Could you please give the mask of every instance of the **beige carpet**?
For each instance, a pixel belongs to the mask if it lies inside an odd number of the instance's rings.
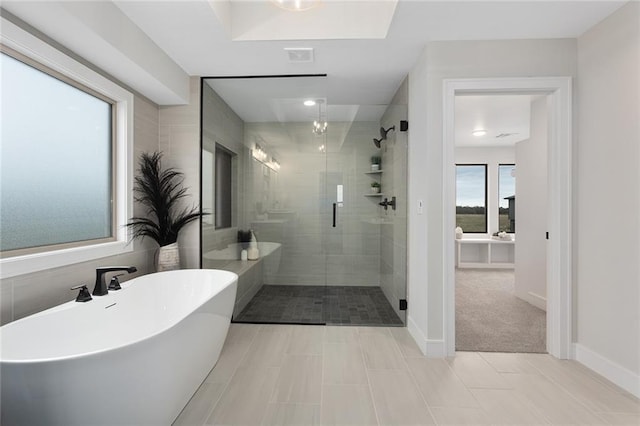
[[[456,350],[464,351],[512,352],[546,353],[546,312],[514,296],[514,270],[457,269],[456,274]]]

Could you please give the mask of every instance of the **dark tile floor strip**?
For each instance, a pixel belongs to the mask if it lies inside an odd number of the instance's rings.
[[[402,321],[398,317],[379,287],[357,287],[345,286],[335,287],[313,286],[264,285],[248,304],[238,317],[234,318],[234,322],[302,324],[357,325],[402,326]]]

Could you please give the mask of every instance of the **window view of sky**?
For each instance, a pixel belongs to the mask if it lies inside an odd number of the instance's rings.
[[[485,206],[485,165],[462,165],[456,167],[456,206]],[[515,195],[515,178],[511,173],[516,167],[512,165],[499,165],[499,207],[508,208],[508,201],[503,198]]]
[[[515,195],[515,175],[514,177],[515,165],[499,165],[499,206],[503,208],[508,208],[508,201],[503,198]]]
[[[456,206],[485,206],[485,189],[486,191],[485,179],[486,167],[483,165],[464,165],[456,167]]]

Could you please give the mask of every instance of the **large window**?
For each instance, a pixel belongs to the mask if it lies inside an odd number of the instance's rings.
[[[515,232],[515,196],[516,192],[515,169],[515,164],[501,164],[498,169],[499,173],[499,231]]]
[[[456,225],[462,228],[465,233],[487,233],[487,165],[456,165]]]
[[[1,117],[0,123],[0,275],[2,279],[127,253],[134,250],[135,243],[129,243],[126,223],[133,214],[133,186],[134,162],[133,147],[134,95],[116,83],[70,57],[6,19],[0,16]]]
[[[113,101],[86,88],[65,79],[56,73],[15,53],[2,53],[0,65],[2,70],[1,85],[2,124],[1,129],[0,212],[0,245],[3,257],[37,251],[50,250],[53,246],[113,240],[114,232],[112,155],[113,145]]]

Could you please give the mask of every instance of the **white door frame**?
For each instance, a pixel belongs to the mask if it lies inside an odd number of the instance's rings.
[[[443,242],[444,264],[444,341],[448,357],[455,355],[455,216],[455,145],[454,141],[455,117],[455,96],[461,94],[483,93],[490,94],[518,93],[547,94],[549,98],[548,183],[548,227],[549,237],[547,255],[547,351],[557,358],[566,359],[571,357],[572,329],[572,228],[572,90],[572,77],[527,77],[519,78],[445,79],[443,83]]]

